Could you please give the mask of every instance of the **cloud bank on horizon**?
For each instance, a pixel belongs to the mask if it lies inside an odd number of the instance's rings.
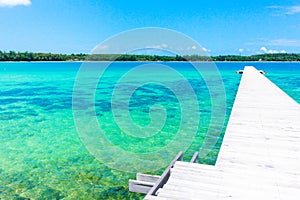
[[[277,50],[267,49],[267,48],[263,46],[264,47],[262,47],[259,49],[265,53],[275,54],[278,53],[286,53],[286,51],[284,50]]]
[[[0,7],[7,7],[22,6],[27,6],[31,5],[31,1],[29,0],[0,0]]]

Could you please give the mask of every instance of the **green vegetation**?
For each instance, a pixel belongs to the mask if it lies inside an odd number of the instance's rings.
[[[177,55],[175,56],[169,56],[147,55],[118,54],[94,54],[90,55],[86,54],[61,54],[43,53],[21,52],[13,52],[15,51],[4,52],[0,51],[0,61],[300,61],[300,54],[289,54],[285,53],[271,54],[261,54],[248,56],[228,55],[222,55],[209,57],[209,56],[192,55],[182,56]]]
[[[85,54],[73,54],[69,55],[65,54],[58,54],[46,53],[42,53],[22,52],[13,52],[15,51],[4,52],[0,51],[0,61],[59,61],[78,60],[84,60],[86,56]]]
[[[247,56],[228,55],[224,56],[219,56],[213,57],[213,60],[216,61],[300,61],[300,54],[294,54],[280,53],[276,53],[274,54],[262,54]]]
[[[86,57],[86,59],[90,61],[187,61],[184,57],[176,55],[177,56],[167,56],[149,55],[140,55],[122,54],[93,54]]]

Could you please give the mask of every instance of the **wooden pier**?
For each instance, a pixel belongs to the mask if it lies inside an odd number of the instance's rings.
[[[219,155],[215,166],[204,165],[191,162],[174,161],[169,170],[168,178],[162,184],[160,176],[154,182],[145,199],[204,199],[208,200],[223,199],[252,199],[296,200],[300,199],[300,105],[291,98],[257,70],[253,67],[245,67],[229,121]],[[154,190],[155,186],[160,186]]]

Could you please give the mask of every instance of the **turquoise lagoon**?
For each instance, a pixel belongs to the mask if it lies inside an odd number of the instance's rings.
[[[71,63],[0,63],[0,186],[0,199],[142,199],[142,195],[128,192],[128,179],[134,178],[135,174],[116,169],[112,169],[92,156],[85,147],[80,138],[75,127],[72,110],[72,98],[74,82],[78,71],[82,63],[75,62]],[[142,150],[138,148],[142,143],[138,139],[126,138],[112,119],[110,99],[114,85],[125,72],[137,65],[146,64],[126,62],[115,64],[106,74],[96,92],[95,104],[97,119],[102,125],[102,129],[109,133],[108,136],[112,143],[116,143],[127,151],[153,151],[164,146],[173,135],[167,135],[179,127],[173,124],[180,122],[180,106],[178,100],[174,94],[161,85],[149,84],[137,89],[130,100],[130,111],[132,119],[142,126],[150,123],[148,112],[150,106],[157,103],[166,108],[167,120],[162,132],[163,137],[158,137],[150,144],[144,143]],[[216,64],[221,74],[226,92],[226,123],[230,114],[241,76],[236,74],[235,71],[241,69],[246,65],[251,65],[268,72],[267,77],[293,98],[300,104],[300,63],[260,62],[247,63],[243,62],[221,62]],[[192,143],[185,153],[185,159],[190,158],[194,151],[198,150],[205,137],[211,117],[211,106],[210,95],[203,80],[194,77],[200,76],[188,68],[189,63],[161,63],[173,67],[185,76],[194,90],[199,100],[201,114],[198,131]],[[222,141],[222,136],[206,157],[199,161],[203,163],[214,164]],[[148,172],[149,173],[161,173],[162,169]],[[220,133],[223,136],[226,125]],[[166,82],[171,80],[161,78]],[[180,83],[173,81],[180,87]],[[131,165],[134,169],[134,161]],[[141,73],[141,77],[146,75]]]

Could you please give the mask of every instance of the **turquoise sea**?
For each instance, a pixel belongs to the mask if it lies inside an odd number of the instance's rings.
[[[210,129],[208,124],[215,123],[212,112],[212,104],[222,97],[218,92],[210,91],[205,82],[205,76],[211,76],[209,67],[204,69],[204,74],[200,74],[191,68],[190,64],[185,62],[161,63],[168,66],[182,74],[182,78],[175,78],[166,73],[160,73],[155,76],[160,84],[150,81],[130,93],[128,112],[130,117],[140,128],[156,122],[155,118],[163,118],[165,123],[161,127],[158,119],[157,125],[160,129],[156,135],[143,135],[142,129],[131,131],[133,135],[127,136],[125,130],[130,128],[129,121],[124,120],[117,124],[117,118],[123,115],[112,112],[111,100],[114,88],[124,75],[136,66],[146,65],[150,63],[124,62],[115,63],[102,74],[93,97],[94,114],[87,105],[86,90],[82,91],[79,96],[80,101],[72,102],[74,95],[74,84],[82,63],[78,62],[46,63],[20,62],[22,63],[0,63],[0,199],[142,199],[142,195],[128,192],[128,180],[135,178],[135,169],[139,169],[138,163],[128,157],[120,159],[115,156],[106,162],[107,158],[97,159],[90,154],[88,146],[90,141],[84,141],[74,118],[74,109],[85,113],[82,119],[83,125],[89,128],[89,117],[95,115],[101,129],[106,133],[105,137],[110,143],[105,145],[114,145],[126,152],[141,154],[149,152],[155,152],[165,147],[174,140],[180,123],[186,123],[188,127],[196,121],[198,128],[185,150],[185,160],[189,159],[203,145],[206,138],[220,135],[215,142],[210,146],[208,154],[200,159],[201,163],[211,164],[215,162],[241,77],[234,72],[242,68],[246,65],[251,65],[268,72],[266,76],[300,104],[300,63],[274,62],[221,62],[216,64],[221,76],[226,93],[225,122],[222,130]],[[185,100],[189,100],[185,80],[189,83],[197,98],[199,115],[187,115],[186,119],[182,117],[186,112],[180,104],[181,100],[178,96],[182,95]],[[133,88],[133,82],[147,80],[149,71],[136,71],[131,79],[124,79],[119,89],[124,92]],[[148,169],[142,172],[157,174],[161,173],[166,164],[162,162],[160,168]],[[153,109],[153,115],[149,115],[149,111],[155,104],[165,108],[165,115]],[[163,156],[168,164],[176,154],[171,151],[165,151]],[[119,101],[126,101],[126,97],[115,94],[118,98],[115,107],[121,109],[122,105]],[[179,93],[175,93],[163,84],[178,88]],[[149,160],[160,162],[155,156],[150,156]],[[97,67],[107,63],[92,63]],[[150,127],[149,134],[155,130]],[[183,132],[192,131],[187,128]],[[131,173],[126,169],[132,169]]]

